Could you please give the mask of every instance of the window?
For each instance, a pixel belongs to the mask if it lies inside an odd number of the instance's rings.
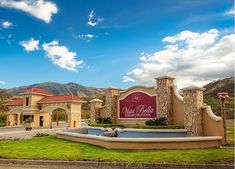
[[[29,106],[29,97],[26,97],[26,104],[24,105]]]

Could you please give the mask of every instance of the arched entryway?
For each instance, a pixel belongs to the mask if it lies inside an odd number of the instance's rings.
[[[68,121],[68,114],[66,110],[62,108],[58,108],[52,111],[51,120],[52,124],[51,122],[52,128],[61,127],[67,127],[69,126]]]

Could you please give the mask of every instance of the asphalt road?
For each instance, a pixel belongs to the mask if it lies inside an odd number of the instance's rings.
[[[65,129],[66,128],[61,128],[45,129],[39,128],[33,129],[30,131],[25,131],[25,129],[21,127],[15,128],[16,127],[11,128],[7,127],[9,128],[0,128],[0,140],[4,140],[9,139],[9,140],[20,139],[26,139],[31,138],[37,134],[38,133],[42,133],[51,135],[55,135],[56,133],[56,131],[60,131]]]
[[[46,160],[38,160],[16,159],[1,159],[0,157],[0,169],[234,169],[234,165],[230,164],[195,164],[193,165],[185,164],[179,165],[181,164],[154,164],[132,163],[107,162],[89,161],[68,161]]]
[[[61,165],[56,166],[48,165],[49,166],[41,165],[26,165],[10,164],[11,165],[7,164],[0,164],[0,169],[93,169],[89,167],[90,168],[85,167],[87,168],[75,166],[59,166]]]

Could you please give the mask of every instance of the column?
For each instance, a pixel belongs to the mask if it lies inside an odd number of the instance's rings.
[[[105,99],[106,109],[107,117],[110,117],[112,119],[112,123],[115,124],[117,123],[117,97],[119,94],[119,90],[116,88],[108,88],[107,90],[106,88],[106,94],[105,92],[106,96],[105,97],[106,101]]]
[[[175,78],[174,77],[165,76],[161,77],[155,78],[156,82],[156,88],[155,88],[157,95],[157,117],[166,117],[167,119],[168,124],[171,124],[172,120],[173,106],[173,87],[174,83],[173,82]]]
[[[103,101],[99,99],[94,99],[90,101],[90,105],[91,115],[91,123],[96,123],[97,117],[98,119],[98,114],[97,109],[102,107],[102,105]]]
[[[199,136],[203,135],[202,116],[203,97],[203,91],[206,89],[198,87],[194,86],[193,86],[182,89],[184,100],[183,98],[184,107],[184,125],[188,132],[188,135],[193,136]]]
[[[69,120],[70,126],[71,128],[75,128],[79,126],[81,126],[81,104],[83,103],[79,103],[73,102],[70,104],[70,110],[68,118]]]

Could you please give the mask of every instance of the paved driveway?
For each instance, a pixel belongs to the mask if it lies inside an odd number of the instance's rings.
[[[11,140],[18,139],[26,139],[31,138],[37,134],[38,133],[42,133],[51,135],[55,135],[56,131],[66,130],[64,129],[66,128],[55,128],[51,129],[47,128],[34,128],[30,131],[25,131],[25,128],[21,127],[1,127],[0,130],[0,140],[13,139]]]
[[[4,159],[0,159],[0,169],[233,169],[235,165],[211,164],[202,164],[188,165],[166,164],[151,164],[131,163],[132,164],[124,163],[101,162],[89,161],[69,161],[39,160],[28,160]]]
[[[70,166],[61,166],[57,165],[59,166],[43,165],[27,165],[9,164],[11,165],[7,164],[0,164],[0,169],[93,169],[95,168],[86,167]]]

